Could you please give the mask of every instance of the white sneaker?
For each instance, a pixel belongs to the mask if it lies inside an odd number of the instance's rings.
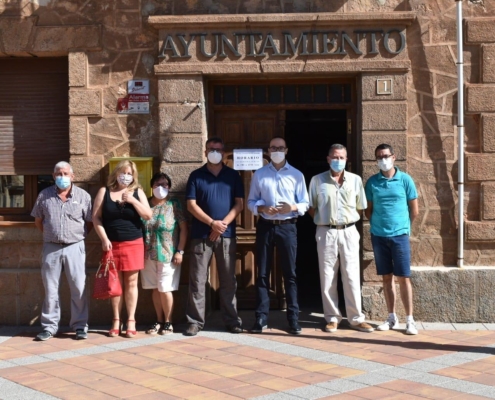
[[[376,329],[378,331],[386,331],[399,328],[399,323],[398,319],[394,319],[389,317],[383,324],[379,325]]]
[[[415,321],[411,321],[406,324],[406,334],[411,335],[417,335],[418,333],[417,327],[416,326]]]

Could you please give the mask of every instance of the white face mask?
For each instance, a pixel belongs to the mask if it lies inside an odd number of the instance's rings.
[[[153,193],[155,197],[161,200],[167,197],[169,190],[161,186],[157,186],[159,187],[153,188]]]
[[[209,162],[213,164],[219,164],[222,160],[223,157],[221,152],[212,151],[208,153],[207,157]]]
[[[386,172],[393,168],[393,162],[392,157],[388,157],[383,159],[377,160],[377,164],[380,169],[381,170],[385,172]]]
[[[122,173],[118,175],[117,179],[120,184],[124,186],[126,186],[130,185],[133,181],[133,176]]]
[[[285,152],[272,152],[270,156],[273,163],[278,164],[284,161],[285,159]]]

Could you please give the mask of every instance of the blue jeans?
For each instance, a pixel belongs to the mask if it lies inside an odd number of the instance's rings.
[[[273,252],[275,245],[281,262],[287,305],[287,318],[289,321],[298,320],[299,309],[297,295],[296,266],[297,242],[297,231],[296,224],[289,224],[275,225],[265,221],[260,218],[257,224],[256,237],[256,253],[257,275],[256,284],[257,296],[256,319],[261,318],[267,322],[270,303],[270,274],[272,266],[274,262]]]
[[[409,237],[407,234],[391,237],[384,237],[371,235],[371,239],[372,243],[377,271],[377,275],[387,275],[392,273],[396,276],[401,277],[410,277],[410,267],[411,257]]]

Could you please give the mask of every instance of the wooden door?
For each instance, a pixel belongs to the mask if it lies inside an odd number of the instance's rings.
[[[220,137],[224,140],[226,152],[224,162],[232,168],[232,155],[234,149],[245,148],[260,148],[264,150],[266,164],[269,158],[266,153],[267,147],[272,137],[277,136],[283,136],[284,111],[221,111],[215,111],[212,129],[210,135]],[[236,274],[238,286],[237,293],[238,309],[255,309],[256,303],[255,280],[256,276],[255,255],[255,235],[256,219],[247,207],[247,199],[251,181],[254,171],[240,171],[245,190],[244,209],[237,218],[237,249]],[[282,277],[280,267],[272,268],[270,291],[271,302],[270,307],[276,309],[285,308],[285,298],[282,287]],[[212,262],[211,283],[214,290],[218,288],[218,279],[215,264]],[[277,258],[275,253],[275,263],[277,266]],[[218,304],[218,299],[214,302]]]

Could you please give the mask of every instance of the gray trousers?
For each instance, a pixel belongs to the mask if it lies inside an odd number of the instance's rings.
[[[61,314],[59,288],[62,270],[63,269],[67,278],[70,290],[71,300],[71,315],[70,326],[72,330],[81,329],[88,330],[88,304],[86,296],[85,287],[86,276],[85,269],[85,261],[86,257],[84,240],[76,243],[68,245],[62,245],[48,242],[44,242],[42,257],[41,273],[45,292],[45,297],[42,308],[41,321],[42,329],[51,332],[54,336],[58,330]]]
[[[236,243],[235,239],[221,237],[217,241],[213,242],[208,239],[193,239],[191,242],[191,259],[189,269],[189,291],[186,312],[187,319],[190,324],[196,324],[201,330],[205,322],[205,288],[208,277],[209,267],[213,253],[215,254],[216,262],[220,284],[219,295],[220,293],[220,308],[225,325],[228,327],[240,326],[242,322],[238,315],[236,305],[236,295],[237,284],[235,273]]]

